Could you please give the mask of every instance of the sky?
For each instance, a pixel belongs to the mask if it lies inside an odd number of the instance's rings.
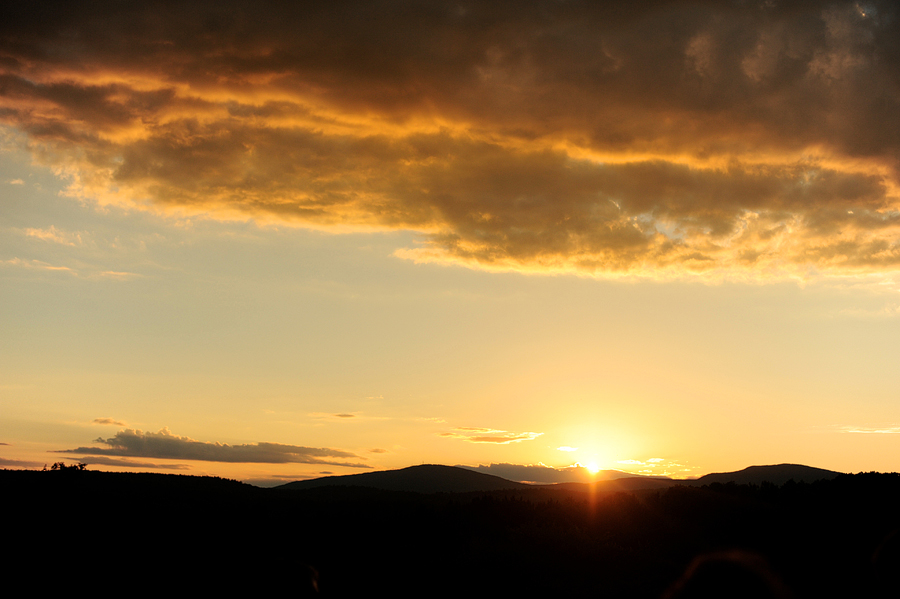
[[[684,478],[760,464],[798,463],[845,472],[900,470],[900,11],[892,2],[443,2],[51,2],[7,4],[0,28],[0,468],[40,468],[58,461],[87,463],[90,469],[213,475],[266,484],[434,463],[474,467],[520,480],[583,480],[598,469]]]

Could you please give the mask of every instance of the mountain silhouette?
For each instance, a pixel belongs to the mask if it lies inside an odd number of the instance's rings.
[[[780,464],[777,465],[751,466],[739,471],[722,473],[713,473],[705,475],[691,482],[697,485],[705,485],[714,483],[759,484],[767,482],[780,486],[791,480],[795,482],[811,483],[820,480],[832,480],[842,473],[798,464]]]
[[[374,488],[379,490],[424,493],[468,493],[530,488],[530,485],[507,480],[496,476],[475,472],[459,467],[440,465],[419,465],[401,469],[339,476],[331,476],[307,480],[297,481],[274,487],[279,489],[302,490],[333,486]]]
[[[609,478],[591,483],[564,482],[547,484],[534,484],[517,482],[464,467],[440,465],[420,465],[394,470],[355,474],[330,476],[288,483],[274,488],[292,490],[304,490],[328,487],[348,487],[428,494],[433,493],[463,493],[542,488],[555,488],[588,492],[589,488],[607,493],[619,491],[627,492],[645,489],[660,489],[679,484],[698,486],[716,483],[757,484],[767,482],[780,486],[789,481],[809,483],[819,480],[830,480],[838,476],[839,472],[795,464],[751,466],[740,471],[708,474],[696,479],[688,481],[628,474],[615,471],[604,472]]]
[[[610,599],[658,599],[702,555],[721,547],[750,551],[765,559],[798,599],[817,597],[897,597],[897,507],[900,503],[900,473],[844,474],[808,485],[710,484],[631,478],[587,484],[527,485],[447,466],[418,466],[400,470],[293,483],[301,486],[363,484],[408,492],[353,486],[325,486],[310,492],[278,491],[222,479],[172,474],[83,471],[0,471],[4,511],[29,525],[5,530],[5,545],[16,548],[5,561],[6,570],[55,596],[86,595],[96,590],[96,576],[49,576],[46,560],[33,559],[51,547],[68,547],[74,539],[98,538],[98,523],[111,522],[127,530],[177,531],[177,539],[104,545],[104,581],[122,588],[152,571],[157,583],[198,596],[296,596],[315,582],[324,597],[356,597],[380,594],[396,597],[489,597],[512,596],[604,597]],[[723,481],[750,474],[758,480],[831,476],[831,472],[791,464],[718,474]],[[736,596],[743,587],[733,587],[712,596]],[[629,491],[627,487],[647,484],[671,486]],[[466,493],[433,493],[453,489]]]
[[[651,478],[665,480],[672,480],[667,477],[639,475],[618,470],[603,470],[592,472],[583,467],[573,468],[575,467],[557,469],[541,465],[527,465],[504,463],[492,463],[488,465],[481,464],[477,466],[456,465],[458,467],[515,481],[526,481],[539,484],[562,483],[590,483],[628,478]]]

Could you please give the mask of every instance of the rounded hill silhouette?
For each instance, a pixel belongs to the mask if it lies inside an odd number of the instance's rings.
[[[442,465],[419,465],[396,470],[327,477],[292,482],[275,488],[294,490],[304,490],[331,486],[344,487],[360,487],[391,491],[422,493],[468,493],[530,488],[527,484],[511,481],[495,476],[471,471],[467,469]]]

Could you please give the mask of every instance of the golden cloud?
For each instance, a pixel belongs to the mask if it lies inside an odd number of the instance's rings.
[[[474,443],[504,444],[503,445],[532,440],[544,434],[537,432],[525,432],[517,433],[494,429],[477,427],[458,427],[449,432],[440,433],[440,436],[465,440]]]
[[[51,14],[35,2],[16,6],[0,26],[0,122],[22,134],[34,156],[70,179],[70,194],[100,202],[343,231],[405,229],[421,232],[422,244],[396,253],[417,261],[454,262],[487,269],[614,275],[682,276],[689,273],[762,277],[817,271],[837,274],[894,270],[900,266],[900,41],[900,16],[894,3],[777,3],[689,6],[680,3],[633,6],[627,11],[595,2],[467,3],[409,2],[326,3],[244,2],[134,4],[74,2]]]

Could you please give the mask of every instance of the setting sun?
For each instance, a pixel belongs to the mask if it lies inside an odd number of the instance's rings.
[[[297,1],[205,0],[138,1],[3,2],[0,24],[0,489],[12,489],[35,514],[12,547],[35,570],[18,576],[29,583],[45,573],[40,549],[115,535],[115,522],[230,551],[195,551],[183,543],[145,544],[146,555],[103,555],[112,587],[140,584],[143,568],[173,572],[170,587],[185,584],[168,563],[188,563],[197,580],[181,593],[237,594],[230,577],[290,586],[306,565],[322,567],[323,596],[406,595],[680,597],[704,585],[662,589],[698,548],[739,548],[723,536],[730,524],[739,539],[810,575],[811,589],[795,596],[878,594],[831,585],[832,567],[846,558],[851,584],[893,565],[897,519],[888,508],[900,502],[900,2],[890,0],[659,2],[409,0]],[[844,493],[851,472],[879,474],[894,495]],[[66,527],[39,514],[57,496],[77,520]],[[880,520],[855,517],[874,503]],[[829,496],[842,502],[834,523]]]

